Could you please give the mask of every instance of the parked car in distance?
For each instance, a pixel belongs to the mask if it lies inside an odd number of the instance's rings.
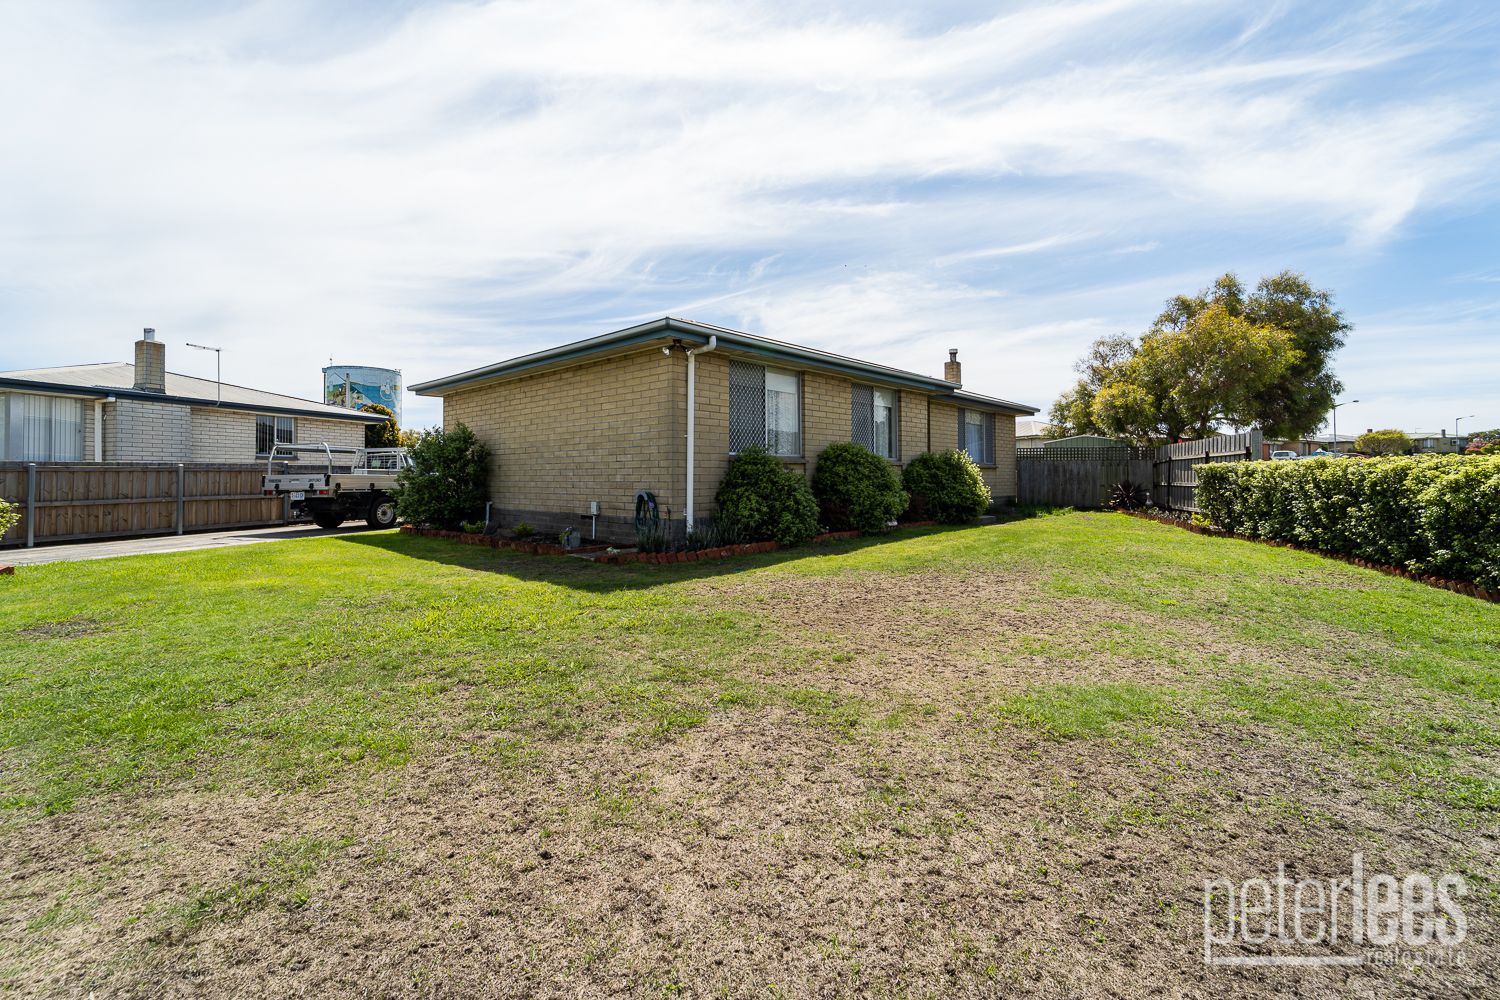
[[[1287,450],[1278,450],[1270,452],[1270,460],[1295,460],[1299,457],[1295,451]]]

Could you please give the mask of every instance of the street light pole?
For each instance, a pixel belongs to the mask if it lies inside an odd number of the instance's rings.
[[[1471,419],[1475,415],[1467,415],[1460,417],[1456,417],[1454,421],[1454,439],[1462,451],[1462,440],[1459,435],[1458,428],[1459,422],[1463,419]]]
[[[1361,402],[1357,399],[1340,402],[1334,402],[1332,405],[1332,422],[1333,450],[1335,454],[1339,454],[1339,440],[1337,432],[1337,409],[1341,406]]]
[[[221,357],[221,348],[189,343],[186,346],[197,349],[209,351],[213,351],[216,356],[216,402],[222,404],[222,380]]]

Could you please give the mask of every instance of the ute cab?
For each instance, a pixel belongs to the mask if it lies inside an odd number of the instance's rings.
[[[327,529],[335,528],[347,520],[366,520],[371,527],[388,528],[396,525],[394,495],[398,474],[409,465],[406,450],[399,448],[356,448],[323,444],[276,444],[269,455],[262,487],[265,496],[285,495],[293,506],[305,511],[318,526]]]

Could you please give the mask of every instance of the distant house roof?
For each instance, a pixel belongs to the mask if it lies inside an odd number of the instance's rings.
[[[305,399],[167,372],[165,376],[166,392],[158,393],[134,388],[135,373],[133,364],[112,362],[0,372],[0,391],[7,388],[60,392],[104,398],[109,396],[160,401],[182,405],[213,406],[246,411],[311,416],[376,423],[385,417]]]
[[[617,351],[669,338],[698,346],[715,336],[720,347],[771,359],[934,392],[976,406],[1017,414],[1035,414],[1038,408],[962,390],[957,384],[938,377],[910,372],[705,323],[668,316],[620,330],[511,359],[461,373],[412,385],[411,390],[421,395],[442,396],[459,389],[520,374],[563,366],[597,354]]]
[[[1335,436],[1330,433],[1318,433],[1296,438],[1279,438],[1274,440],[1278,442],[1282,441],[1299,443],[1304,442],[1319,444],[1335,442]],[[1338,434],[1337,443],[1351,443],[1357,439],[1358,435]]]
[[[1016,423],[1016,434],[1017,438],[1028,437],[1037,437],[1045,435],[1053,425],[1046,421],[1029,419],[1019,419]]]

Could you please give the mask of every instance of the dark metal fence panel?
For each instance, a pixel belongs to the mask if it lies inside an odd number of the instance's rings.
[[[1262,452],[1262,434],[1258,430],[1236,434],[1218,435],[1208,438],[1161,446],[1157,449],[1152,480],[1152,502],[1162,508],[1196,513],[1197,467],[1207,463],[1259,460]]]
[[[1017,449],[1017,488],[1019,503],[1088,509],[1106,506],[1112,489],[1121,482],[1128,481],[1145,486],[1151,482],[1154,451],[1148,449],[1122,447],[1097,447],[1062,449],[1024,448]]]

